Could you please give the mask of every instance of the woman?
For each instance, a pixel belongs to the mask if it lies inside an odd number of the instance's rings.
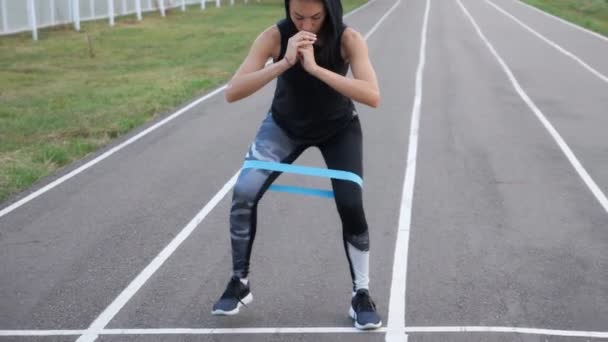
[[[328,168],[349,171],[362,177],[362,137],[360,123],[352,100],[374,107],[379,106],[380,96],[375,72],[370,62],[365,40],[359,33],[343,24],[341,0],[285,0],[286,18],[262,32],[254,42],[248,55],[228,85],[225,95],[228,102],[236,101],[252,94],[277,77],[277,85],[269,114],[262,123],[245,159],[291,163],[309,146],[319,147]],[[216,315],[237,315],[241,306],[252,301],[248,280],[249,262],[256,229],[257,204],[264,193],[280,173],[259,169],[243,169],[234,188],[230,217],[230,227],[233,263],[233,275],[224,293],[214,306],[212,313]],[[369,293],[369,235],[363,208],[361,188],[350,181],[332,180],[335,199],[343,227],[343,240],[353,282],[353,294],[349,314],[358,329],[376,329],[382,324]],[[345,77],[350,64],[353,78]],[[273,58],[274,63],[265,68],[266,60]]]

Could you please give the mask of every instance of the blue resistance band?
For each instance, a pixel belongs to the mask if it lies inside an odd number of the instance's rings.
[[[289,173],[328,178],[350,181],[356,183],[361,187],[362,187],[363,180],[357,175],[351,172],[346,171],[312,167],[295,165],[273,162],[265,161],[249,160],[244,162],[242,169],[254,168]],[[317,196],[327,198],[333,198],[334,196],[333,191],[329,190],[280,185],[270,185],[269,190],[299,194]]]

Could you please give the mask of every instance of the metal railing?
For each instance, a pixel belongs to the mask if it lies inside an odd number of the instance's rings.
[[[114,18],[120,16],[135,15],[139,21],[143,19],[143,13],[155,11],[159,11],[161,16],[165,16],[166,10],[179,7],[185,12],[187,5],[200,4],[200,9],[205,9],[207,2],[214,2],[216,7],[221,7],[221,0],[0,0],[0,35],[4,35],[30,31],[34,40],[38,40],[38,29],[60,25],[72,24],[75,30],[80,31],[80,22],[94,20],[107,19],[110,26],[114,26]],[[234,0],[230,0],[230,4],[234,5]]]

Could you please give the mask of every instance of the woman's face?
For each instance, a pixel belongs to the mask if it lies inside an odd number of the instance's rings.
[[[291,19],[299,31],[308,31],[316,34],[319,33],[325,19],[326,14],[323,2],[319,0],[290,0],[289,8]]]

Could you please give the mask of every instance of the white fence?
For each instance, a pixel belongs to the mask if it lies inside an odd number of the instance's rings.
[[[33,39],[37,40],[37,29],[41,28],[64,24],[73,24],[75,30],[80,30],[80,22],[89,20],[108,19],[109,25],[114,25],[115,16],[134,15],[141,21],[143,12],[158,11],[164,17],[166,9],[181,7],[182,10],[186,10],[186,6],[192,4],[200,4],[201,9],[205,8],[207,1],[215,2],[215,6],[220,7],[220,0],[0,0],[0,35],[10,34],[27,31],[31,31]],[[230,0],[230,5],[234,4],[234,0]]]

